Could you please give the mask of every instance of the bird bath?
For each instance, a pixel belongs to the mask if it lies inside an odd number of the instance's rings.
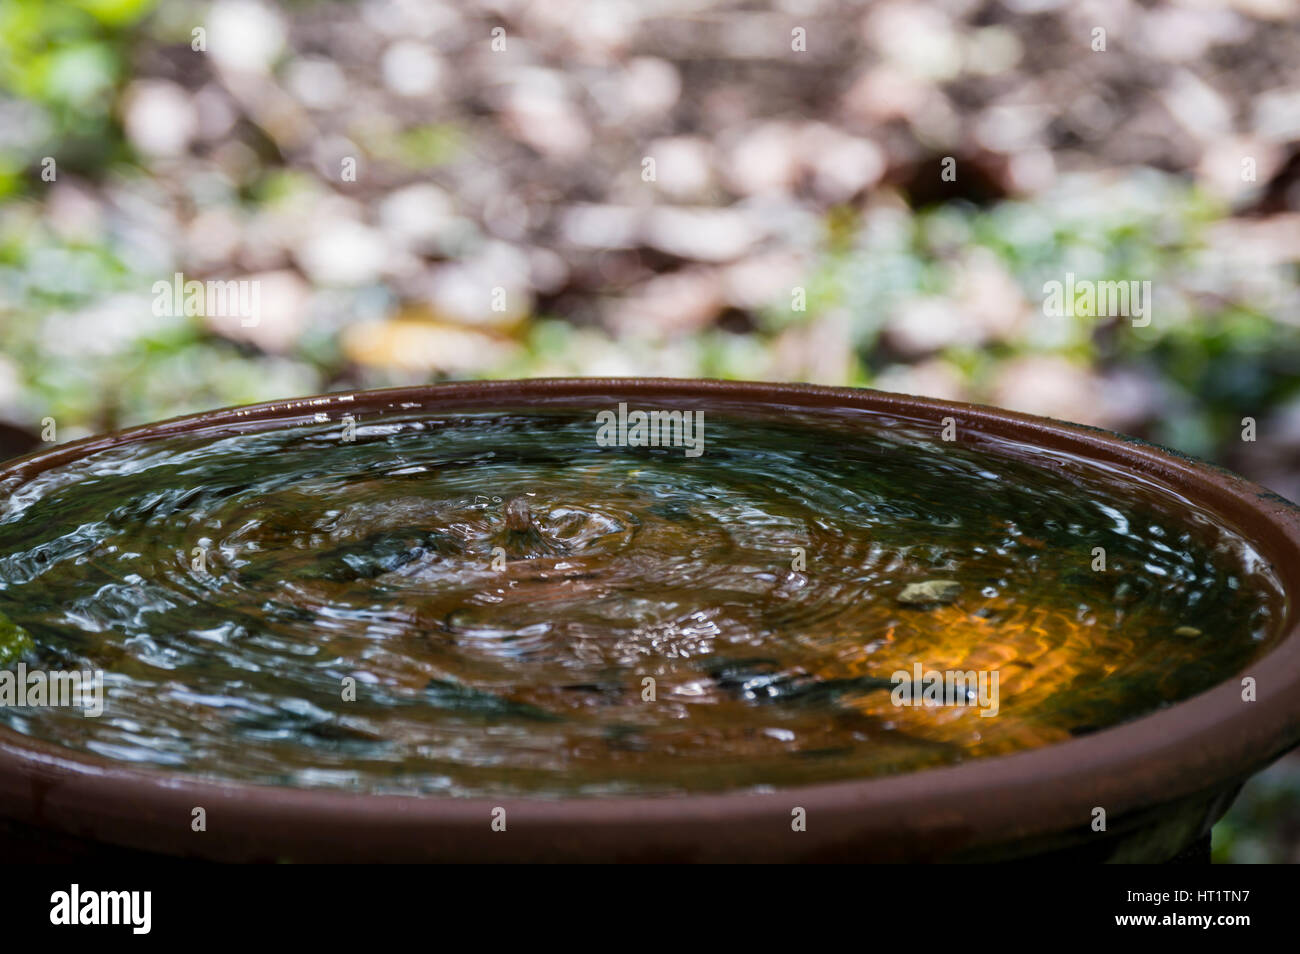
[[[549,380],[475,383],[331,395],[196,415],[65,445],[0,465],[0,837],[53,856],[124,850],[228,860],[964,860],[1043,857],[1168,861],[1202,840],[1245,778],[1300,741],[1300,645],[1292,614],[1300,525],[1294,506],[1223,471],[1114,434],[998,410],[873,392],[803,386],[655,380]],[[54,694],[58,674],[83,674],[82,697],[100,693],[101,713]],[[6,671],[48,688],[43,698],[5,696]]]

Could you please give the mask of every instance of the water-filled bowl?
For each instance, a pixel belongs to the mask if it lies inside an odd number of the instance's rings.
[[[1115,434],[999,410],[861,390],[672,380],[531,380],[345,393],[200,414],[53,448],[0,466],[0,660],[9,673],[103,672],[102,711],[0,697],[0,832],[12,857],[140,852],[222,860],[981,860],[1032,857],[1168,861],[1201,842],[1246,778],[1300,741],[1300,643],[1294,617],[1300,518],[1294,505],[1227,472]],[[944,696],[944,673],[1001,678]],[[921,685],[937,671],[938,695],[926,706]]]

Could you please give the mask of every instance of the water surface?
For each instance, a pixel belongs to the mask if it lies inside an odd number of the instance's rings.
[[[612,406],[431,415],[412,408],[361,416],[354,433],[339,421],[287,422],[252,433],[190,433],[120,446],[7,487],[0,513],[0,636],[10,647],[7,666],[104,670],[108,696],[100,719],[69,708],[0,708],[0,725],[120,762],[276,785],[401,793],[599,795],[762,789],[907,772],[1051,744],[1131,719],[1200,692],[1238,671],[1268,647],[1283,604],[1275,576],[1243,540],[1176,496],[1066,458],[1006,444],[943,442],[935,428],[863,413],[850,428],[796,409],[748,421],[739,409],[706,404],[703,454],[689,457],[682,447],[600,446],[595,414]],[[998,714],[984,718],[978,706],[895,706],[888,683],[892,673],[922,669],[998,673]],[[953,581],[956,597],[931,604],[900,601],[910,583]]]

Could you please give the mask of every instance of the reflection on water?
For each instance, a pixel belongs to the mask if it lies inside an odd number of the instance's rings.
[[[764,788],[903,772],[1053,743],[1134,717],[1207,689],[1266,648],[1282,604],[1274,575],[1242,541],[1175,496],[1116,479],[1070,459],[941,442],[936,431],[868,415],[849,430],[794,410],[763,422],[709,408],[707,453],[598,444],[593,409],[429,417],[412,411],[360,418],[350,441],[338,421],[231,436],[183,435],[111,449],[12,489],[0,510],[0,613],[31,636],[27,665],[105,670],[108,699],[101,719],[62,709],[0,709],[0,721],[20,732],[109,758],[270,784],[396,792],[621,794]],[[1000,702],[993,719],[970,707],[893,706],[889,675],[915,667],[997,673]],[[939,580],[938,599],[928,603],[907,587]]]

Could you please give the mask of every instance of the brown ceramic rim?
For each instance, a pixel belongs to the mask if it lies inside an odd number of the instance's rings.
[[[9,492],[39,471],[124,442],[199,429],[254,430],[259,422],[351,413],[359,417],[406,403],[436,410],[628,401],[743,402],[757,410],[780,407],[874,412],[941,427],[945,416],[955,419],[959,435],[980,435],[1073,455],[1153,481],[1193,502],[1245,536],[1274,567],[1288,595],[1278,643],[1264,657],[1207,692],[1134,721],[1049,747],[904,775],[752,793],[561,799],[375,795],[231,783],[136,767],[64,749],[0,728],[0,815],[42,828],[117,846],[223,860],[613,860],[639,858],[694,860],[791,860],[852,855],[863,859],[940,858],[1069,831],[1087,832],[1094,807],[1103,806],[1111,818],[1131,817],[1179,799],[1206,798],[1237,783],[1300,741],[1300,643],[1293,594],[1300,593],[1300,510],[1277,495],[1219,468],[1111,432],[985,407],[865,390],[800,385],[669,379],[535,379],[463,383],[333,394],[209,412],[82,440],[0,465],[0,488]],[[1240,675],[1257,678],[1257,701],[1242,702]],[[207,832],[193,834],[189,821],[194,807],[206,810]],[[791,831],[792,808],[806,809],[807,831]],[[491,831],[492,811],[506,808],[507,831]]]

